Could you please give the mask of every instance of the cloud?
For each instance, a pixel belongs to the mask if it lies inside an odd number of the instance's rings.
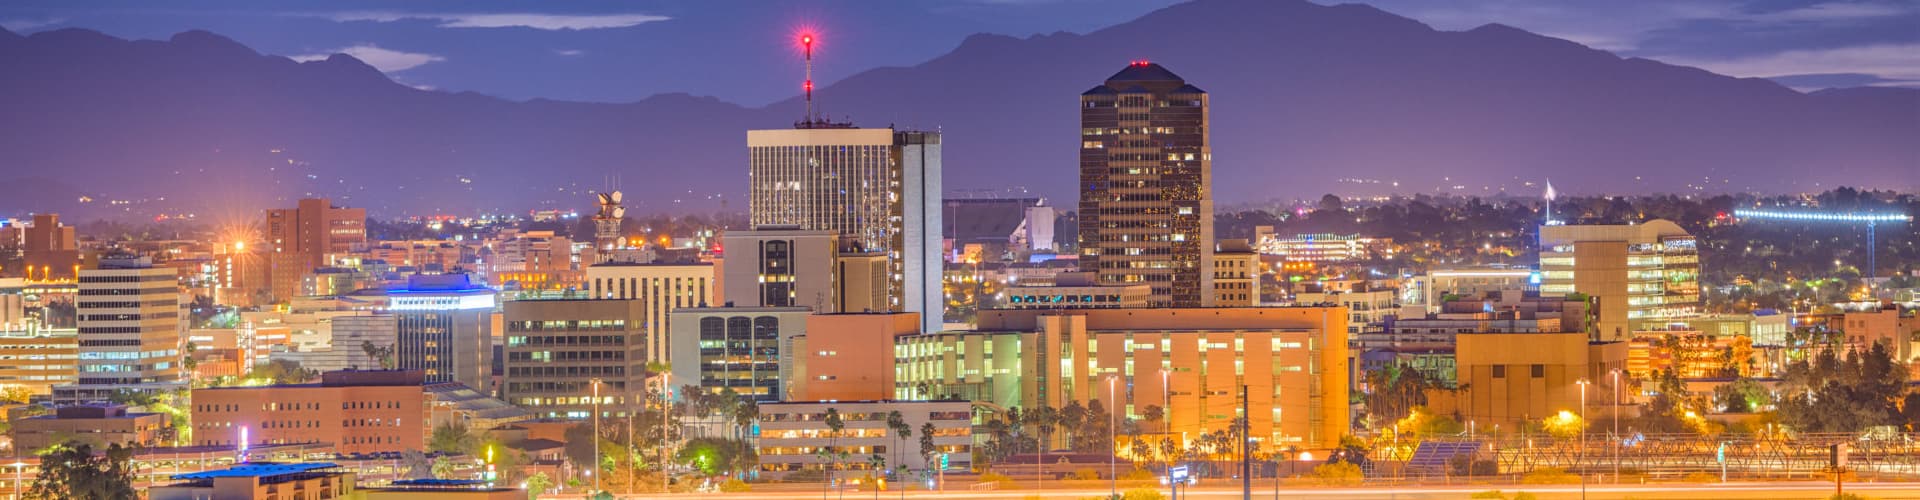
[[[0,27],[10,31],[18,33],[63,24],[67,20],[63,18],[22,18],[14,19],[0,20]]]
[[[291,56],[294,60],[303,62],[325,59],[335,53],[347,54],[366,63],[383,72],[391,73],[409,69],[430,63],[444,61],[444,57],[432,54],[404,52],[384,48],[371,44],[359,44],[322,53]]]
[[[585,50],[573,49],[557,49],[553,52],[558,55],[572,57],[580,56],[585,54]]]
[[[1745,77],[1776,77],[1802,75],[1848,74],[1870,75],[1881,79],[1878,85],[1899,85],[1920,82],[1920,43],[1895,43],[1856,46],[1826,49],[1790,50],[1766,55],[1719,60],[1689,60],[1682,58],[1666,58],[1666,62],[1698,67],[1722,74]]]
[[[417,13],[382,11],[328,13],[321,16],[340,22],[393,22],[405,20],[425,20],[439,22],[438,27],[451,28],[495,28],[520,27],[544,30],[586,30],[630,27],[650,22],[670,20],[665,16],[638,13],[570,15],[533,13]]]

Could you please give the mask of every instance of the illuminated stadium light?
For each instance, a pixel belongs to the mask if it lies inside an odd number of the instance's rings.
[[[1846,213],[1775,210],[1757,210],[1735,209],[1734,216],[1740,219],[1750,219],[1829,223],[1865,223],[1867,227],[1867,239],[1868,259],[1867,268],[1864,273],[1866,278],[1874,278],[1877,264],[1876,256],[1877,252],[1875,232],[1879,223],[1904,223],[1912,221],[1912,217],[1904,214]]]
[[[1771,219],[1818,222],[1869,223],[1891,222],[1895,223],[1912,221],[1912,217],[1904,214],[1842,213],[1785,211],[1767,210],[1735,210],[1734,215],[1738,218]]]

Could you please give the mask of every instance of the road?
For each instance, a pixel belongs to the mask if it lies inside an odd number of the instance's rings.
[[[1797,499],[1824,499],[1835,491],[1831,482],[1737,482],[1703,484],[1588,485],[1583,496],[1580,485],[1505,485],[1332,488],[1286,488],[1276,493],[1272,487],[1254,487],[1252,499],[1301,499],[1320,498],[1404,500],[1467,499],[1474,493],[1496,489],[1503,491],[1507,497],[1522,491],[1532,493],[1542,500],[1567,500],[1576,499],[1611,500],[1697,499],[1702,500]],[[1104,497],[1109,491],[1104,489],[1069,489],[929,492],[909,490],[904,498],[927,500],[1022,500],[1032,498],[1059,499],[1088,499]],[[846,491],[843,496],[814,490],[717,494],[644,495],[618,497],[622,499],[654,499],[663,500],[699,498],[755,500],[836,500],[901,499],[900,492],[882,492],[877,496],[872,492]],[[1845,491],[1883,500],[1908,499],[1920,500],[1920,482],[1910,483],[1848,483]],[[1242,497],[1238,487],[1216,486],[1181,491],[1182,498],[1223,500]],[[544,495],[540,498],[579,498],[575,496]]]

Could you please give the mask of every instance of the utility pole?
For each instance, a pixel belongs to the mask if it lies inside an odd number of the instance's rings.
[[[1243,487],[1243,499],[1251,500],[1251,468],[1250,453],[1251,449],[1250,422],[1250,411],[1247,385],[1243,384],[1240,391],[1241,409],[1240,429],[1241,451],[1241,472]]]

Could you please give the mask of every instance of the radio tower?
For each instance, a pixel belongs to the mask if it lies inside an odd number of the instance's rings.
[[[795,123],[795,127],[801,129],[815,129],[854,128],[850,122],[834,122],[816,114],[812,96],[814,86],[811,78],[812,68],[812,50],[815,40],[815,34],[809,30],[800,34],[799,41],[803,49],[805,60],[805,77],[803,84],[806,106],[806,113],[802,120]]]
[[[811,94],[812,94],[813,86],[811,79],[811,50],[813,42],[813,35],[810,33],[803,33],[800,40],[803,46],[805,61],[805,79],[803,85],[805,94],[806,108],[805,121],[810,122],[814,121],[814,117]]]

